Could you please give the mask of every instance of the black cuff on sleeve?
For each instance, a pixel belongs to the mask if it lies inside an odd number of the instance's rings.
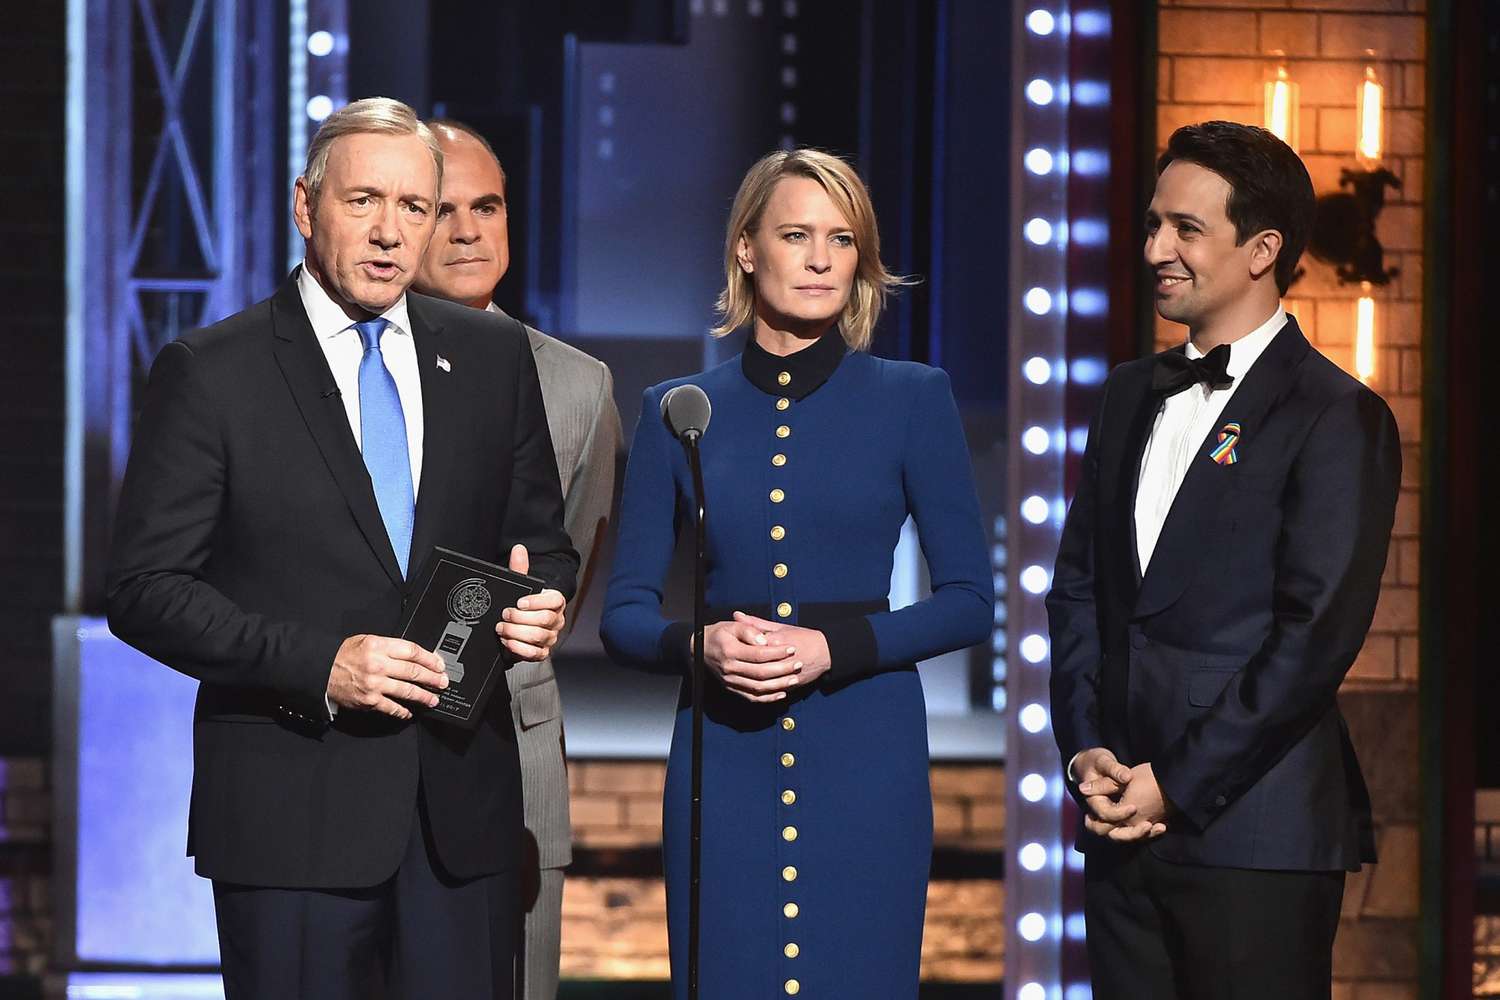
[[[692,661],[692,640],[694,629],[691,622],[679,621],[670,624],[663,630],[659,643],[659,656],[663,664],[677,667],[685,674],[689,673]]]
[[[867,617],[860,616],[827,625],[820,629],[825,638],[830,653],[830,667],[826,676],[836,681],[845,681],[872,675],[879,672],[877,643],[873,628]]]

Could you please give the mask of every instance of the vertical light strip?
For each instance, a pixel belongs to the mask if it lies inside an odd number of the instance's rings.
[[[309,135],[305,113],[308,86],[307,17],[307,0],[288,0],[288,43],[287,178],[283,189],[290,194],[296,179],[301,175],[305,161]],[[294,226],[288,226],[287,266],[288,270],[302,259],[304,250],[301,236]]]
[[[81,612],[83,577],[85,390],[85,246],[86,189],[85,166],[87,151],[87,48],[88,0],[69,0],[67,15],[67,63],[65,181],[65,435],[64,439],[63,610],[72,615]]]
[[[348,103],[347,85],[348,37],[348,0],[288,0],[288,155],[286,187],[289,196],[305,165],[308,142],[319,124],[327,115]],[[301,260],[304,250],[302,238],[294,227],[289,227],[287,250],[288,268]]]
[[[1007,777],[1006,996],[1012,1000],[1060,1000],[1061,976],[1063,846],[1060,838],[1062,782],[1050,721],[1048,690],[1050,652],[1044,602],[1060,532],[1068,442],[1065,423],[1068,295],[1066,266],[1069,102],[1068,36],[1072,26],[1067,0],[1036,1],[1018,8],[1014,37],[1013,133],[1012,252],[1009,375],[1009,496],[1004,585],[996,588],[1005,605],[1011,654],[1006,673]]]

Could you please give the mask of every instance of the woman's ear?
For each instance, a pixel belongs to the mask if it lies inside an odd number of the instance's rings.
[[[737,244],[736,257],[744,273],[751,275],[754,271],[754,261],[752,248],[746,234],[741,234]]]

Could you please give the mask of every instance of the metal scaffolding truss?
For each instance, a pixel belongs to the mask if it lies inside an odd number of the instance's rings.
[[[277,5],[246,0],[70,0],[67,182],[69,421],[67,452],[66,605],[71,612],[95,607],[112,500],[124,467],[137,397],[156,352],[188,329],[220,318],[269,293],[275,280],[280,222],[285,213],[277,151],[282,88],[277,73]]]

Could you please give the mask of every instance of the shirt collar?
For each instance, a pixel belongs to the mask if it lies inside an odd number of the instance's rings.
[[[834,327],[810,345],[788,356],[774,355],[758,345],[751,336],[742,355],[742,371],[749,382],[763,392],[799,400],[812,393],[830,378],[848,352],[848,348],[840,332]]]
[[[320,340],[326,340],[353,328],[355,322],[350,320],[339,305],[335,303],[322,286],[310,273],[304,262],[299,268],[298,279],[298,288],[302,303],[316,337]],[[411,332],[406,295],[404,291],[400,298],[380,315],[389,323],[389,328],[408,336]]]
[[[1288,318],[1283,306],[1278,303],[1278,308],[1268,320],[1246,335],[1230,344],[1230,359],[1225,373],[1235,380],[1242,378],[1285,325]],[[1197,359],[1206,356],[1189,340],[1186,346],[1187,357]]]

